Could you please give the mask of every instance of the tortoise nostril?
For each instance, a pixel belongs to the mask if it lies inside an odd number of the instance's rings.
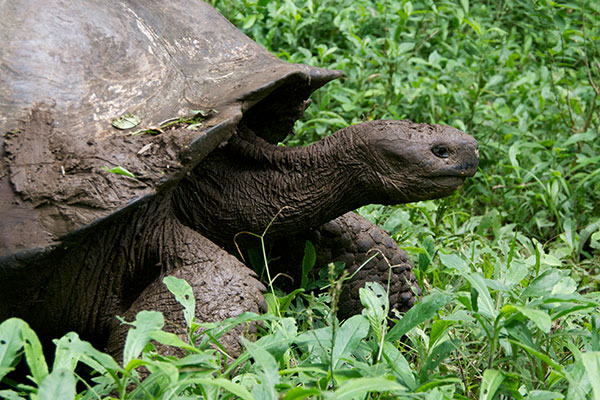
[[[449,158],[450,154],[450,153],[447,147],[443,145],[437,145],[432,148],[432,150],[433,154],[438,157],[441,158]]]

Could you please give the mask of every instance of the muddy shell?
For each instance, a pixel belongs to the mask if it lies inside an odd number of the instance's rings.
[[[270,141],[279,140],[288,133],[311,92],[327,82],[340,76],[340,72],[280,61],[241,32],[209,5],[197,0],[153,1],[92,0],[84,2],[45,1],[43,8],[34,0],[0,3],[0,122],[0,264],[11,265],[10,260],[52,249],[64,238],[140,203],[177,181],[209,153],[229,139],[243,117]],[[153,135],[144,130],[160,127],[162,122],[197,114],[200,109],[209,116],[196,131],[182,126]],[[128,113],[140,119],[138,126],[121,131],[112,126],[114,120]],[[135,178],[109,172],[119,167],[131,173]]]

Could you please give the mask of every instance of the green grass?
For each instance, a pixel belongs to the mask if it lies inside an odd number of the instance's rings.
[[[11,320],[0,325],[0,335],[10,345],[0,349],[0,379],[21,354],[31,367],[32,380],[0,394],[9,398],[25,395],[45,399],[63,389],[63,399],[76,396],[74,366],[80,362],[99,372],[94,380],[77,386],[80,398],[93,399],[110,395],[123,398],[255,398],[259,399],[452,398],[600,399],[600,298],[598,272],[600,265],[600,3],[596,1],[439,1],[343,0],[324,2],[302,0],[264,1],[221,0],[212,2],[239,28],[284,60],[343,70],[347,76],[320,89],[287,145],[298,145],[317,140],[344,126],[366,120],[388,118],[450,124],[471,134],[480,142],[481,163],[478,174],[451,198],[396,207],[366,206],[358,212],[388,229],[410,256],[426,297],[394,325],[387,320],[385,288],[374,284],[361,292],[365,312],[341,323],[335,316],[338,283],[333,277],[329,292],[318,296],[297,292],[287,295],[273,290],[266,316],[245,315],[223,324],[203,324],[215,339],[237,323],[261,321],[257,341],[246,343],[246,352],[234,362],[213,349],[206,335],[193,347],[160,330],[163,317],[154,313],[141,313],[128,341],[126,364],[120,364],[71,335],[57,341],[57,357],[52,367],[47,366],[33,332],[21,321]],[[184,348],[189,355],[180,360],[151,354],[150,339]],[[141,385],[133,368],[145,364],[152,374]],[[199,325],[189,320],[190,336],[194,339]],[[189,289],[182,282],[174,291],[178,293]]]

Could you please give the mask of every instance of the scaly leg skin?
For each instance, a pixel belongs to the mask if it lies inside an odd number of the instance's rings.
[[[365,286],[365,282],[378,282],[387,290],[389,279],[389,294],[390,310],[395,309],[403,313],[410,309],[421,294],[421,290],[416,279],[406,254],[384,230],[357,214],[349,212],[321,226],[312,232],[310,236],[317,252],[317,264],[315,268],[325,268],[329,262],[341,261],[345,263],[349,275],[353,274],[360,266],[372,256],[376,254],[375,258],[366,263],[353,279],[344,285],[340,298],[338,316],[344,318],[361,312],[363,307],[359,297],[359,289]]]
[[[247,311],[258,313],[264,306],[264,297],[265,287],[256,279],[256,275],[242,263],[207,239],[182,224],[174,223],[169,245],[163,248],[167,253],[164,258],[169,265],[165,273],[145,288],[135,301],[121,315],[127,321],[133,321],[137,313],[143,310],[154,310],[162,312],[165,318],[165,330],[178,334],[183,340],[187,335],[187,328],[182,312],[183,308],[167,289],[162,280],[167,275],[185,279],[192,288],[196,303],[196,317],[199,322],[221,321]],[[108,341],[107,351],[120,359],[129,326],[115,322]],[[230,356],[235,357],[239,355],[242,349],[240,336],[244,333],[244,326],[238,326],[221,338],[220,342]],[[174,349],[158,346],[159,353],[166,355],[183,355]]]
[[[272,250],[270,267],[274,269],[273,275],[280,271],[293,276],[296,288],[299,281],[305,240],[311,241],[315,247],[317,258],[311,275],[314,279],[320,270],[327,267],[330,262],[343,261],[350,277],[366,260],[375,255],[350,281],[345,281],[339,301],[338,317],[347,318],[362,311],[362,306],[359,296],[359,290],[368,282],[378,282],[387,290],[389,280],[389,291],[390,311],[395,309],[401,312],[407,312],[422,293],[405,253],[385,231],[359,215],[349,212],[305,234],[271,243]],[[294,289],[282,279],[277,283],[287,290]]]

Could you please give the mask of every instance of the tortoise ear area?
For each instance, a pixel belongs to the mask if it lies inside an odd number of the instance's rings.
[[[295,66],[303,72],[291,74],[281,78],[273,87],[267,87],[264,91],[269,93],[245,112],[243,118],[244,124],[254,131],[257,135],[273,145],[282,141],[287,137],[294,134],[294,123],[301,118],[312,102],[309,97],[312,93],[328,82],[343,75],[342,71],[331,70],[298,64]]]
[[[245,112],[242,122],[258,136],[270,143],[275,144],[283,140],[289,135],[293,134],[293,127],[295,123],[304,113],[310,102],[307,102],[308,96],[310,96],[311,88],[307,86],[301,76],[292,76],[287,78],[286,82],[274,90],[261,100]]]

